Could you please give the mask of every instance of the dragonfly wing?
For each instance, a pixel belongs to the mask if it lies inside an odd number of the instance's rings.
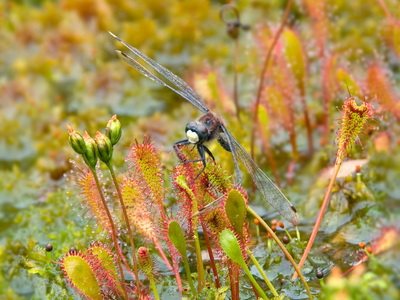
[[[227,130],[225,133],[228,137],[232,146],[233,146],[233,150],[244,165],[248,172],[251,176],[255,184],[265,200],[283,217],[290,222],[295,226],[299,224],[299,217],[296,210],[292,204],[281,191],[273,182],[258,166],[243,147],[240,144]]]
[[[201,112],[206,113],[209,111],[201,98],[186,82],[166,68],[144,54],[134,47],[125,42],[114,34],[109,32],[112,36],[120,42],[136,55],[146,62],[149,65],[159,74],[175,86],[178,88],[175,88],[166,83],[162,80],[147,70],[144,66],[140,64],[133,58],[121,52],[117,52],[122,59],[134,68],[147,77],[160,84],[167,87],[175,92],[191,103],[198,108]],[[141,65],[141,69],[137,69],[137,65]],[[146,73],[143,72],[144,69]],[[152,76],[147,75],[151,74]],[[154,79],[157,78],[158,80]]]
[[[121,59],[134,68],[139,72],[146,77],[159,84],[168,88],[183,97],[185,97],[185,95],[180,91],[169,85],[147,70],[144,66],[134,59],[123,52],[117,50],[116,52]]]

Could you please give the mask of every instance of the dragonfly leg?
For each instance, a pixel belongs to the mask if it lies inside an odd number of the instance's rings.
[[[173,148],[177,156],[181,161],[185,163],[187,161],[184,158],[184,156],[181,150],[180,151],[180,146],[188,145],[192,143],[188,142],[190,141],[186,139],[185,140],[181,140],[174,143]]]
[[[213,159],[214,163],[215,163],[215,159],[212,153],[206,146],[202,145],[206,153]]]
[[[200,159],[194,161],[202,161],[203,165],[203,167],[199,173],[196,176],[193,181],[193,182],[197,180],[197,179],[204,171],[206,167],[206,160],[205,155],[206,151],[208,153],[209,151],[203,144],[198,144],[197,146],[198,152],[200,156]],[[212,158],[214,159],[213,156]],[[208,152],[207,151],[208,150]]]
[[[201,161],[203,165],[203,167],[200,172],[196,176],[193,182],[203,173],[205,169],[207,164],[206,161],[206,153],[211,157],[215,164],[215,159],[212,153],[207,147],[202,144],[199,144],[195,145],[197,148],[200,158],[199,159],[189,160],[185,160],[182,152],[180,149],[181,145],[182,146],[193,144],[186,139],[185,140],[181,140],[176,142],[173,147],[175,152],[180,160],[181,160],[183,164],[195,162],[199,162]]]
[[[185,160],[182,152],[180,148],[182,146],[193,144],[186,139],[185,140],[181,140],[176,142],[173,147],[175,152],[178,157],[184,164],[188,163],[197,162],[202,162],[203,166],[202,170],[197,175],[193,181],[192,183],[202,174],[206,167],[206,162],[205,153],[209,154],[212,158],[215,162],[215,160],[210,150],[203,145],[204,144],[199,144],[195,145],[197,148],[200,158],[199,159],[189,160]]]

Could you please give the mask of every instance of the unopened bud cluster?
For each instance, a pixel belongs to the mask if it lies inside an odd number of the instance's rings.
[[[105,163],[108,164],[111,160],[113,152],[113,147],[119,140],[122,134],[120,121],[117,118],[115,114],[109,121],[106,128],[106,135],[98,131],[94,139],[85,131],[83,136],[78,132],[68,125],[67,124],[67,128],[69,135],[69,142],[72,148],[76,153],[81,154],[86,164],[92,169],[96,166],[98,159],[99,159]]]

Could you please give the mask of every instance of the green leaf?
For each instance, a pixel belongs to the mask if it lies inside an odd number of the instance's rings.
[[[246,266],[238,241],[236,237],[233,232],[229,229],[225,229],[220,233],[219,238],[220,243],[221,247],[225,253],[230,259],[238,264],[243,268],[247,267]]]
[[[187,249],[185,237],[184,238],[184,233],[178,222],[174,221],[172,221],[169,225],[168,230],[168,234],[169,238],[172,243],[177,249],[181,255],[182,257],[186,257],[186,253]]]
[[[354,80],[350,74],[342,68],[338,68],[336,72],[336,76],[339,83],[344,90],[348,90],[349,91],[351,95],[355,95],[361,98],[362,100],[363,96],[358,85]]]
[[[243,196],[238,190],[234,189],[229,192],[225,205],[225,210],[228,218],[235,231],[241,235],[243,234],[243,229],[244,223],[246,216],[246,204]]]
[[[306,75],[306,65],[305,58],[302,46],[299,38],[294,31],[286,28],[282,35],[284,40],[284,51],[286,58],[288,64],[297,81],[298,88],[304,93],[304,83]]]
[[[270,121],[269,114],[265,106],[261,105],[260,105],[258,109],[258,115],[259,129],[264,137],[269,140],[270,136]]]
[[[71,283],[75,287],[81,292],[89,299],[101,300],[102,298],[100,288],[95,275],[93,271],[92,267],[89,263],[85,258],[78,255],[72,255],[64,257],[62,264],[66,274]]]

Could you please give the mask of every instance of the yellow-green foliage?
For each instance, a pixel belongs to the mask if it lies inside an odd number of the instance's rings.
[[[102,300],[101,290],[98,282],[95,275],[93,268],[85,258],[79,255],[69,255],[64,258],[62,262],[62,266],[65,272],[66,277],[71,283],[74,287],[78,289],[81,293],[90,299],[97,300]]]

